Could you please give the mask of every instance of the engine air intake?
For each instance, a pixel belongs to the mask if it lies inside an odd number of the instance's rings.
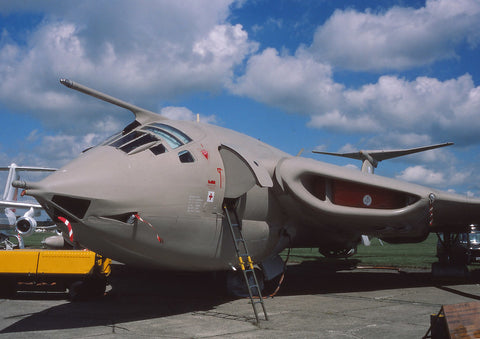
[[[58,195],[53,195],[52,202],[63,208],[63,209],[80,219],[84,217],[88,209],[91,202],[90,200],[81,199]]]

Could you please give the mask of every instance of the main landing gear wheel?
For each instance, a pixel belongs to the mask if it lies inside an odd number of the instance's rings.
[[[438,238],[437,249],[437,256],[439,261],[432,264],[431,270],[433,277],[440,278],[452,277],[455,278],[469,278],[469,271],[467,266],[468,262],[468,253],[467,249],[461,246],[458,241],[459,235],[458,233],[443,232],[445,233],[437,233]]]
[[[357,252],[355,248],[344,248],[346,249],[330,250],[319,250],[319,251],[324,257],[329,258],[347,258],[352,256]]]
[[[69,300],[74,301],[81,301],[93,298],[98,298],[103,296],[105,292],[106,288],[106,280],[97,278],[97,279],[78,280],[71,283],[68,289],[68,296]]]
[[[1,278],[0,279],[0,298],[6,298],[8,299],[14,297],[16,293],[16,281],[7,277],[3,277]]]

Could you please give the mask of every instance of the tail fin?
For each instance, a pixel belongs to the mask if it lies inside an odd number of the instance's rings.
[[[416,148],[393,150],[362,150],[358,152],[346,153],[336,153],[316,151],[312,151],[313,153],[330,155],[343,157],[355,159],[363,161],[362,167],[362,171],[373,174],[375,169],[380,161],[394,158],[420,152],[452,145],[454,144],[451,142],[444,143],[421,147]]]
[[[3,198],[4,201],[16,201],[17,195],[17,189],[12,186],[12,182],[20,178],[18,172],[22,171],[33,172],[52,172],[57,170],[53,168],[37,167],[18,166],[14,162],[10,166],[6,167],[0,167],[0,171],[8,171],[8,174],[4,191]]]

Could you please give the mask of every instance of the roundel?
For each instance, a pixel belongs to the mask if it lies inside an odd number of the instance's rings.
[[[370,206],[372,203],[372,198],[371,196],[367,194],[367,196],[366,194],[363,198],[363,204],[366,206]]]

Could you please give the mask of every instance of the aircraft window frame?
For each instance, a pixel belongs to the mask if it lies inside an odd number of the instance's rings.
[[[119,149],[125,145],[140,137],[146,133],[142,133],[141,131],[135,130],[110,143],[109,146],[111,146]]]
[[[110,144],[112,142],[120,138],[120,137],[124,136],[123,132],[117,132],[109,137],[98,146],[106,146]]]
[[[178,151],[178,156],[181,163],[191,163],[195,162],[195,159],[191,152],[188,150],[183,150],[179,152]]]
[[[174,127],[163,123],[152,123],[137,129],[134,127],[139,127],[139,123],[130,125],[122,131],[114,134],[99,145],[102,146],[110,146],[120,150],[128,154],[134,154],[144,150],[149,149],[155,155],[166,153],[169,149],[173,150],[193,141],[190,137],[181,131]],[[184,152],[183,151],[178,153],[182,163],[194,162],[196,160],[190,151]]]
[[[149,148],[149,149],[155,156],[166,153],[168,152],[167,148],[162,144],[164,143],[160,143],[158,144],[153,146]]]
[[[155,134],[167,143],[171,149],[175,149],[184,145],[181,140],[180,140],[173,135],[162,129],[161,128],[150,125],[143,127],[142,130],[145,131]]]
[[[179,140],[184,144],[187,144],[193,140],[187,135],[181,131],[174,127],[166,124],[160,123],[152,123],[152,124],[148,126],[152,126],[157,127],[164,130],[175,137]]]
[[[135,139],[130,142],[118,148],[126,153],[129,153],[143,145],[148,144],[154,142],[158,142],[159,140],[157,137],[149,133],[144,133],[144,134]]]
[[[480,244],[480,234],[478,233],[470,233],[470,242],[475,245]]]

